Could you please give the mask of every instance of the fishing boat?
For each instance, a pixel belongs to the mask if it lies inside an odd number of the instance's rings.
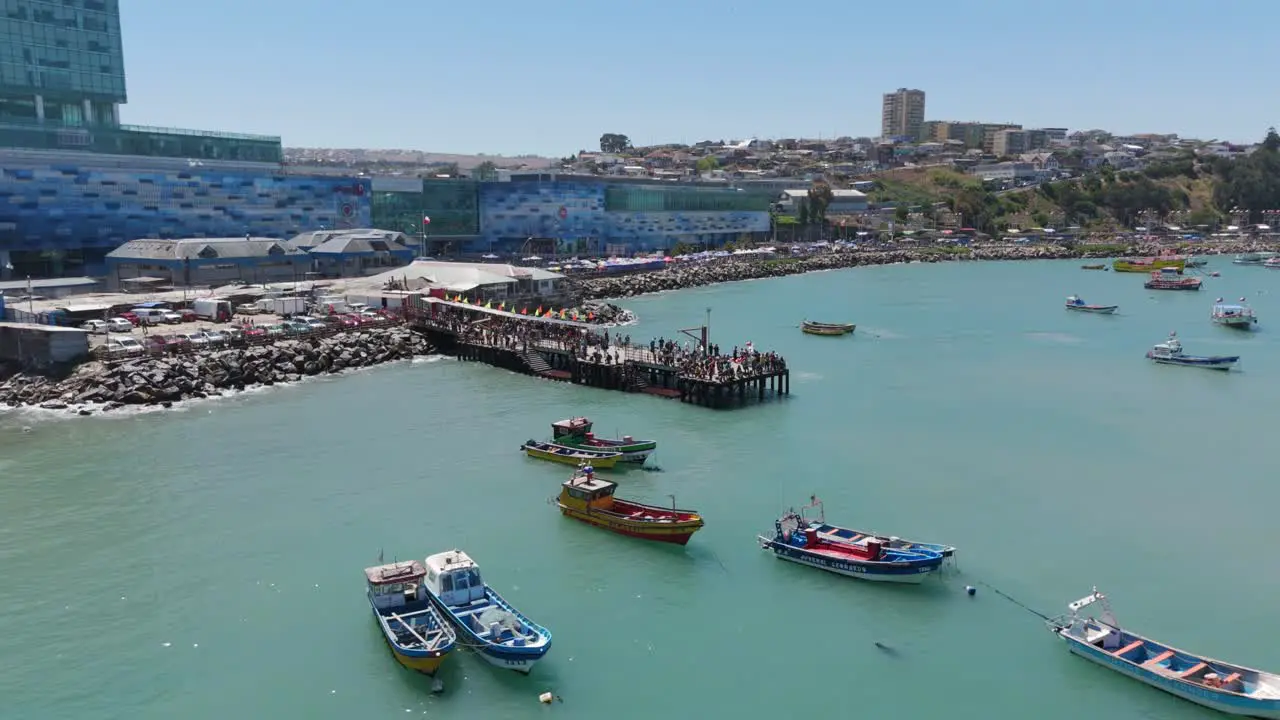
[[[1113,269],[1117,272],[1148,273],[1157,270],[1170,269],[1181,275],[1186,265],[1185,259],[1176,257],[1149,257],[1145,258],[1121,258],[1113,261]]]
[[[1071,653],[1194,703],[1228,714],[1260,718],[1280,718],[1280,676],[1194,654],[1150,639],[1123,629],[1117,622],[1106,597],[1095,588],[1090,595],[1069,604],[1067,614],[1048,620],[1049,629],[1065,642]],[[1080,611],[1096,602],[1102,606],[1098,617],[1082,617]]]
[[[553,443],[569,447],[622,453],[622,457],[618,462],[637,463],[644,463],[649,455],[656,449],[657,441],[647,440],[637,440],[626,434],[620,439],[597,438],[592,431],[593,423],[587,417],[576,417],[552,423]]]
[[[1185,267],[1190,268],[1201,268],[1207,266],[1208,261],[1204,259],[1195,258],[1191,256],[1185,256]]]
[[[1065,307],[1069,310],[1099,314],[1112,314],[1118,309],[1118,305],[1096,305],[1086,304],[1080,296],[1072,295],[1067,298]]]
[[[1174,331],[1165,342],[1157,344],[1147,353],[1146,357],[1159,364],[1183,365],[1224,371],[1228,370],[1239,360],[1239,356],[1194,356],[1184,354],[1180,341]]]
[[[1264,267],[1272,269],[1280,269],[1280,257],[1274,257],[1264,261],[1262,264]]]
[[[814,522],[803,515],[806,509],[823,506],[815,497],[811,497],[811,504],[798,512],[790,509],[775,522],[775,531],[772,537],[760,535],[758,541],[761,549],[772,551],[777,558],[864,580],[917,584],[922,582],[925,576],[940,569],[946,556],[954,553],[954,548],[910,542],[827,525],[823,516]]]
[[[623,456],[621,452],[597,450],[571,447],[554,443],[542,442],[530,439],[520,448],[530,457],[577,466],[585,462],[590,462],[595,467],[608,469],[614,467]]]
[[[703,518],[695,511],[677,509],[673,498],[671,508],[664,508],[621,499],[615,496],[616,484],[595,476],[592,466],[585,466],[562,484],[562,489],[556,503],[563,515],[624,535],[649,540],[685,545],[696,531],[704,526]]]
[[[464,552],[456,549],[428,556],[425,561],[427,576],[424,585],[433,603],[456,628],[464,643],[474,648],[485,661],[495,666],[527,674],[550,649],[552,637],[549,631],[533,622],[514,608],[483,581],[478,565]]]
[[[1199,277],[1180,277],[1178,271],[1171,268],[1163,268],[1150,273],[1150,277],[1144,284],[1145,289],[1158,290],[1181,290],[1198,291],[1203,283]]]
[[[850,334],[854,332],[856,328],[856,324],[838,323],[825,323],[810,321],[803,321],[801,326],[802,332],[809,334],[832,336]]]
[[[1087,264],[1081,266],[1081,269],[1090,270],[1102,270],[1104,271],[1108,269],[1105,264]]]
[[[1211,313],[1211,320],[1216,324],[1228,327],[1247,330],[1257,323],[1256,312],[1246,304],[1246,299],[1242,297],[1239,301],[1240,304],[1224,304],[1223,298],[1218,297]]]
[[[372,607],[374,616],[394,657],[405,667],[429,675],[433,675],[456,644],[456,635],[452,627],[440,616],[423,584],[427,569],[418,561],[404,561],[365,568],[367,595]]]
[[[1276,258],[1278,253],[1270,251],[1260,251],[1258,252],[1250,252],[1237,255],[1232,262],[1239,265],[1261,265],[1266,263],[1266,261]]]

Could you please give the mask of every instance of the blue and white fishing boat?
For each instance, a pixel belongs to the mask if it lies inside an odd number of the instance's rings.
[[[1120,628],[1105,596],[1094,588],[1091,594],[1068,605],[1068,613],[1048,621],[1050,629],[1065,642],[1072,653],[1194,703],[1229,714],[1261,718],[1280,718],[1280,676],[1200,656],[1155,641]],[[1101,604],[1100,617],[1081,617],[1080,611],[1096,602]]]
[[[473,646],[485,661],[496,666],[528,674],[538,660],[550,650],[552,637],[549,631],[533,622],[509,604],[482,580],[479,568],[467,554],[457,549],[427,556],[425,586],[435,604],[458,630],[464,644]]]
[[[1233,264],[1246,265],[1263,265],[1266,261],[1276,257],[1278,253],[1270,251],[1261,251],[1259,252],[1250,252],[1237,255],[1233,260]]]
[[[1098,314],[1112,314],[1118,309],[1118,305],[1094,305],[1085,303],[1081,297],[1077,295],[1072,295],[1067,298],[1065,307],[1069,310]]]
[[[1242,297],[1239,301],[1240,304],[1225,304],[1222,297],[1218,297],[1212,309],[1211,318],[1213,323],[1227,327],[1247,330],[1257,323],[1257,317],[1255,311],[1246,304],[1246,299]]]
[[[804,517],[805,509],[823,506],[815,497],[811,497],[811,503],[799,512],[788,510],[775,524],[775,532],[772,537],[758,536],[760,548],[774,552],[775,557],[843,575],[866,580],[918,584],[929,574],[939,570],[946,558],[954,554],[955,547],[905,541],[895,537],[888,538],[826,524],[824,515],[815,522]]]
[[[1239,361],[1239,356],[1198,356],[1186,355],[1183,351],[1181,343],[1176,336],[1176,332],[1172,332],[1167,341],[1155,345],[1145,356],[1149,359],[1160,364],[1179,365],[1226,371]]]
[[[451,626],[443,620],[422,584],[426,571],[422,564],[415,561],[404,561],[365,568],[366,593],[372,607],[374,616],[395,658],[407,668],[432,676],[455,645],[456,635]]]

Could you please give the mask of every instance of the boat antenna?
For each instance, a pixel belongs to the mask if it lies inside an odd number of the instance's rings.
[[[676,500],[674,494],[670,494],[666,495],[672,500],[672,507],[673,511],[677,509],[676,506]]]

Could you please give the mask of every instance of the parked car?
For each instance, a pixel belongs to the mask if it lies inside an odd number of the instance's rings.
[[[140,325],[140,318],[133,312],[130,311],[120,312],[118,316],[128,322],[134,327]]]
[[[308,330],[324,330],[328,328],[328,325],[321,319],[313,317],[304,317],[297,319],[297,322],[306,325]]]
[[[177,324],[183,322],[184,320],[183,316],[178,312],[170,310],[166,310],[162,312],[163,322],[170,324]]]
[[[223,332],[218,330],[204,330],[203,334],[209,344],[225,344],[228,339],[227,335]]]
[[[143,325],[156,325],[168,322],[165,315],[170,311],[154,308],[137,308],[131,312],[138,320],[138,324]]]
[[[188,308],[175,311],[181,316],[181,322],[193,322],[199,319],[199,318],[194,310]]]
[[[179,333],[178,335],[186,338],[193,347],[200,347],[207,346],[210,342],[205,333],[197,331],[198,332]]]
[[[245,332],[242,327],[233,325],[226,328],[221,331],[227,342],[232,342],[242,340],[245,336]]]
[[[265,335],[270,337],[279,336],[290,332],[285,323],[279,323],[263,326],[259,326]]]
[[[109,336],[107,342],[104,347],[107,354],[112,356],[140,354],[146,349],[135,339],[129,336]]]
[[[255,325],[246,325],[244,326],[236,326],[243,334],[245,338],[256,338],[265,336],[268,333],[264,327]]]
[[[113,317],[105,321],[109,332],[128,333],[135,327],[134,323],[124,316]]]
[[[81,324],[80,328],[92,334],[105,334],[109,332],[109,326],[107,321],[98,319],[91,319]]]

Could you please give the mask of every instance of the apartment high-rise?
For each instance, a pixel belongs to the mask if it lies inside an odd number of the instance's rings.
[[[127,101],[118,0],[5,0],[0,17],[0,122],[51,122],[66,126],[119,125],[118,107]]]
[[[881,137],[886,138],[903,136],[918,140],[925,115],[925,92],[917,89],[899,88],[896,92],[884,93],[882,105],[882,126]]]

